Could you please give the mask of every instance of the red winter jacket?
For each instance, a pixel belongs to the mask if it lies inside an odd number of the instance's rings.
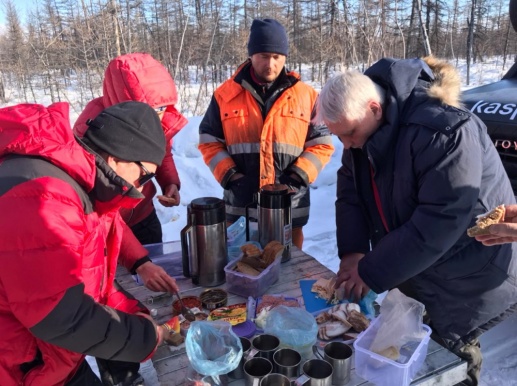
[[[129,100],[144,102],[155,108],[163,106],[168,106],[161,122],[167,142],[166,154],[161,165],[157,170],[156,179],[163,191],[169,184],[176,184],[180,189],[180,180],[172,156],[172,137],[187,124],[187,120],[174,106],[178,100],[177,92],[175,84],[167,69],[158,61],[148,54],[144,53],[134,53],[120,56],[112,60],[107,66],[103,83],[103,96],[89,102],[74,124],[74,132],[81,138],[87,129],[86,120],[95,118],[104,108]],[[133,226],[147,217],[153,210],[152,200],[156,193],[155,184],[146,184],[142,192],[146,198],[133,210],[128,210],[121,213],[128,226]]]
[[[0,109],[0,236],[0,361],[0,382],[1,386],[28,385],[40,386],[65,384],[74,374],[86,354],[102,358],[136,362],[144,360],[154,351],[157,339],[155,327],[148,319],[129,314],[146,309],[134,299],[115,287],[114,280],[120,243],[127,229],[119,213],[120,207],[131,208],[143,197],[134,187],[116,175],[102,159],[87,152],[75,139],[69,123],[68,104],[57,103],[46,108],[40,105],[21,105]]]

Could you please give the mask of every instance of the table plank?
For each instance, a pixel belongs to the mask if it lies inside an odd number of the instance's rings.
[[[428,352],[424,363],[411,385],[426,386],[452,386],[465,379],[467,363],[430,339]],[[281,272],[279,280],[267,290],[265,294],[283,294],[284,296],[297,298],[303,306],[303,299],[299,283],[300,279],[317,279],[321,277],[329,278],[335,274],[325,267],[313,257],[293,246],[290,261],[281,264]],[[158,348],[152,360],[161,384],[165,386],[184,385],[189,367],[189,363],[184,344],[177,347],[164,345]],[[118,268],[117,273],[117,280],[129,293],[142,302],[150,309],[156,309],[157,315],[153,318],[159,323],[163,323],[172,317],[173,296],[166,296],[149,305],[146,301],[150,297],[155,297],[159,295],[136,283],[133,277],[124,268]],[[182,276],[175,276],[182,296],[199,295],[205,288],[193,284],[191,280]],[[181,246],[179,242],[167,243],[167,256],[172,264],[181,264]],[[373,385],[359,377],[352,367],[351,379],[347,386],[368,386]],[[245,298],[229,293],[228,304],[247,302]],[[239,386],[245,384],[241,380],[229,382],[232,386]],[[226,290],[226,283],[218,287]]]

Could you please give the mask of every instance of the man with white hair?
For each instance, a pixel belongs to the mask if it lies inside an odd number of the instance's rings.
[[[502,203],[515,203],[511,185],[482,121],[459,105],[460,84],[458,74],[452,66],[432,58],[408,60],[382,59],[362,74],[353,70],[339,74],[330,79],[321,91],[317,107],[316,122],[324,122],[332,133],[338,136],[344,145],[342,166],[338,172],[336,214],[338,253],[341,260],[336,286],[344,288],[345,296],[360,299],[371,289],[378,293],[395,288],[425,304],[434,339],[469,362],[467,385],[477,385],[482,361],[478,336],[499,322],[515,308],[517,291],[516,244],[509,244],[487,247],[467,235],[467,228],[473,225],[477,216]]]

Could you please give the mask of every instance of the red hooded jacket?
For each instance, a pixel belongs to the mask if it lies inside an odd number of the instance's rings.
[[[145,360],[155,349],[157,337],[155,327],[148,319],[128,314],[146,309],[138,301],[119,289],[114,281],[120,244],[127,229],[119,213],[120,207],[130,208],[136,205],[143,197],[134,187],[116,175],[103,159],[88,152],[77,142],[70,127],[67,103],[57,103],[48,107],[26,104],[0,109],[0,229],[0,347],[0,382],[1,386],[28,385],[40,386],[65,384],[74,374],[86,354],[108,359],[135,362]]]
[[[172,137],[187,124],[187,120],[174,106],[178,100],[176,86],[169,72],[162,64],[147,53],[133,53],[120,56],[112,60],[107,66],[103,83],[103,96],[89,102],[74,124],[74,132],[81,138],[89,127],[85,124],[88,118],[93,119],[105,108],[121,102],[133,100],[146,103],[154,108],[168,106],[161,122],[164,131],[167,143],[166,154],[161,165],[157,170],[156,179],[163,191],[169,184],[176,184],[180,189],[180,180],[172,156]],[[133,226],[149,216],[153,209],[152,200],[156,193],[155,184],[146,184],[142,192],[146,198],[133,210],[124,210],[120,213],[128,225]]]

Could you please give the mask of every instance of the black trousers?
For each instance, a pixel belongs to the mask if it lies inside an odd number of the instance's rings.
[[[66,382],[66,386],[103,386],[102,382],[101,382],[97,376],[90,367],[87,361],[85,359],[72,379],[67,384]]]
[[[132,226],[131,229],[136,237],[143,245],[147,244],[162,243],[162,228],[155,209],[153,209],[152,213],[148,216],[138,223]]]
[[[139,373],[140,363],[126,362],[108,360],[96,358],[97,363],[103,386],[130,386],[143,384],[143,380]]]

